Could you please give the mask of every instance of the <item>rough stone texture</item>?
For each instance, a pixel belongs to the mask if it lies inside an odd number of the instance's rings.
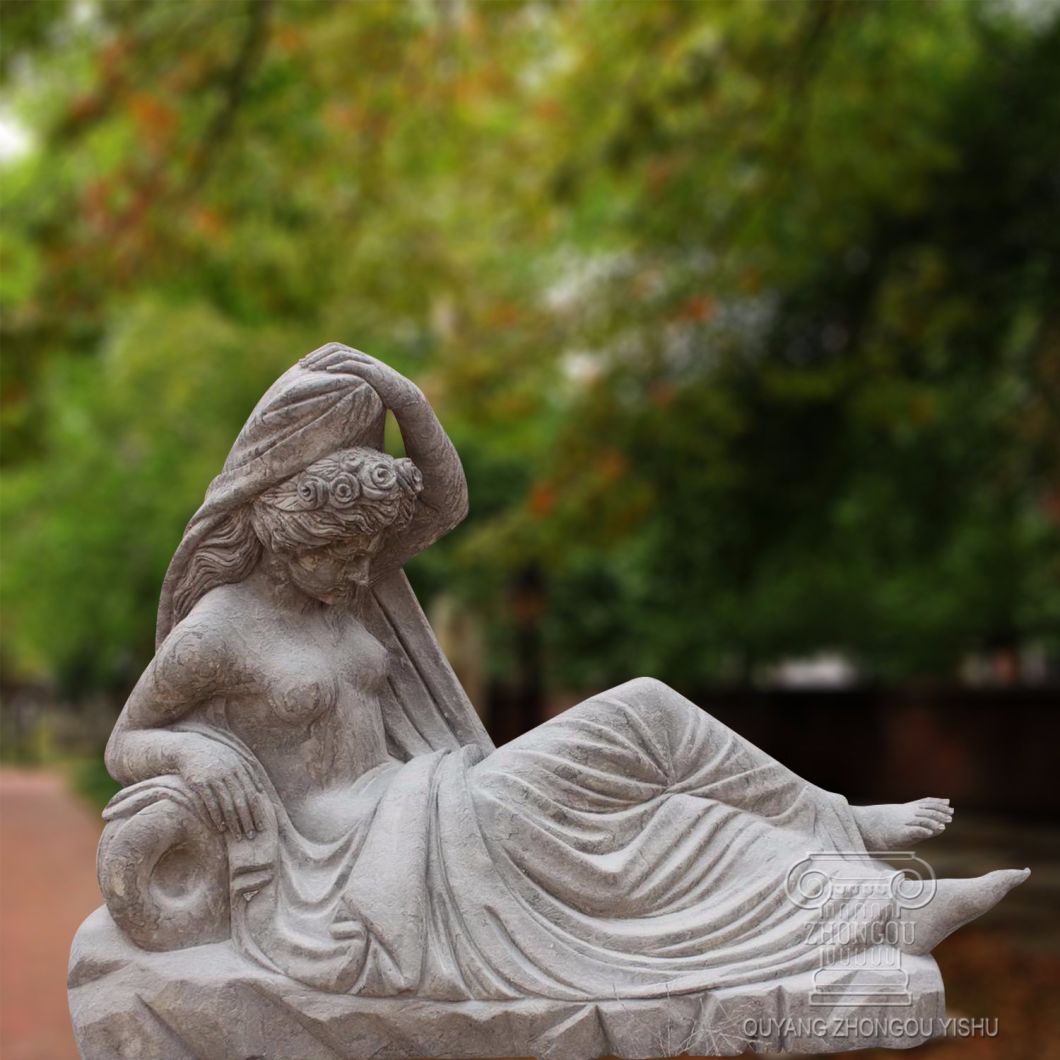
[[[501,1002],[442,1002],[414,999],[369,999],[316,992],[243,961],[227,943],[214,944],[169,953],[145,954],[124,940],[103,908],[82,927],[72,956],[70,1002],[84,1055],[129,1060],[183,1060],[187,1058],[380,1058],[439,1056],[493,1057],[520,1056],[580,1060],[603,1056],[636,1057],[737,1055],[744,1052],[830,1053],[873,1045],[906,1048],[920,1043],[943,1016],[943,991],[936,964],[930,957],[904,958],[908,990],[916,1000],[906,1007],[867,1003],[836,1008],[809,1005],[813,975],[806,973],[774,982],[660,999],[571,1002],[536,999]],[[874,1027],[897,1020],[898,1035],[879,1034]],[[772,1032],[757,1038],[748,1033],[749,1023]],[[874,1026],[870,1034],[846,1023],[851,1019]]]
[[[801,778],[657,680],[641,677],[592,698],[500,749],[494,748],[449,666],[402,572],[402,564],[461,521],[468,500],[460,460],[428,403],[409,380],[357,350],[331,343],[300,361],[264,394],[185,532],[162,587],[155,657],[130,697],[108,745],[107,765],[125,787],[106,809],[97,870],[107,909],[94,913],[75,938],[69,987],[75,1030],[86,1057],[579,1056],[741,1051],[746,1047],[797,1050],[912,1044],[930,1034],[943,997],[930,946],[1019,880],[937,891],[927,866],[910,855],[902,872],[873,854],[937,835],[951,815],[945,799],[858,809]],[[854,1035],[775,1024],[781,1018],[825,1020],[833,1012],[860,1018]],[[386,410],[396,416],[408,456],[397,460],[381,451]],[[881,1012],[928,1022],[897,1033],[872,1021]]]

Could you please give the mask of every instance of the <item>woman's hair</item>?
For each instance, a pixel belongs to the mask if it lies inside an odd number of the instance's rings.
[[[386,529],[406,527],[414,514],[416,497],[422,489],[422,474],[412,461],[365,448],[351,448],[331,454],[226,515],[215,530],[195,550],[174,593],[175,622],[181,621],[207,592],[220,585],[241,582],[255,570],[266,547],[275,552],[291,552],[321,547],[342,539],[361,535],[370,537]]]
[[[250,575],[258,565],[263,551],[262,546],[252,527],[249,505],[243,505],[224,516],[215,531],[205,538],[192,554],[181,579],[173,592],[174,625],[186,617],[197,602],[208,592],[219,585],[240,582]]]
[[[372,536],[387,528],[402,528],[412,519],[416,497],[423,487],[421,474],[411,460],[394,458],[371,449],[355,448],[337,452],[316,462],[303,471],[260,495],[251,505],[251,521],[259,541],[275,552],[291,552],[319,547],[341,539],[359,535]]]

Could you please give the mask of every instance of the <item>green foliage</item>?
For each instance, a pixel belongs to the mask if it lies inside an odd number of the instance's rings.
[[[295,357],[333,337],[363,347],[419,379],[437,404],[467,463],[473,510],[469,526],[412,565],[422,590],[450,589],[485,619],[499,676],[512,664],[513,588],[533,570],[549,675],[556,684],[594,684],[652,671],[686,684],[745,678],[758,663],[826,646],[848,650],[880,677],[947,676],[967,651],[1034,640],[1057,645],[1059,624],[1060,207],[1060,15],[997,4],[786,3],[475,4],[143,0],[129,3],[7,5],[2,77],[37,147],[2,171],[4,658],[17,674],[57,676],[72,690],[127,686],[149,653],[159,581],[182,528],[260,391]]]

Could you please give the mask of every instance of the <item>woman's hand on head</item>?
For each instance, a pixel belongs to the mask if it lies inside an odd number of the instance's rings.
[[[425,400],[418,386],[395,369],[368,355],[348,348],[335,348],[306,359],[307,366],[317,370],[356,377],[364,380],[375,390],[386,407],[396,412]]]
[[[265,827],[266,817],[261,801],[267,796],[244,759],[236,752],[210,739],[192,736],[178,758],[178,767],[181,776],[202,804],[215,827],[220,831],[227,831],[237,838],[251,838]]]

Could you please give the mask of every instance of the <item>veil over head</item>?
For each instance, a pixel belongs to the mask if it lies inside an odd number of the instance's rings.
[[[261,398],[234,443],[220,474],[211,482],[202,505],[189,522],[163,582],[155,641],[159,647],[184,614],[177,611],[176,594],[197,549],[221,528],[231,514],[270,488],[337,450],[358,447],[382,450],[386,408],[372,387],[363,380],[313,367],[323,354],[348,347],[331,342],[303,358],[279,378]],[[365,623],[390,652],[390,671],[382,707],[389,745],[392,754],[404,759],[423,753],[473,744],[488,752],[494,747],[435,638],[403,571],[397,571],[372,585]]]

